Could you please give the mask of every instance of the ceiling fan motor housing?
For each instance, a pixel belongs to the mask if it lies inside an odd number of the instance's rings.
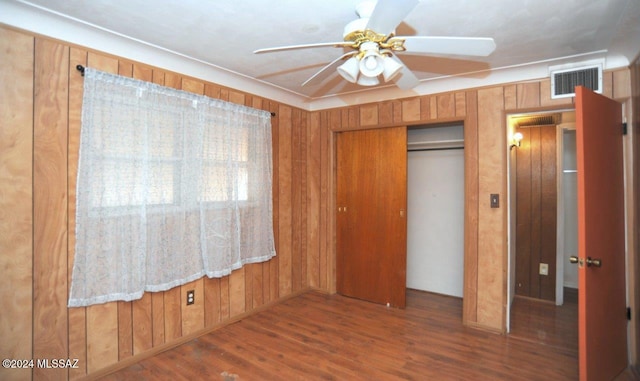
[[[364,31],[368,22],[368,18],[362,18],[351,21],[347,24],[344,29],[343,36],[346,42],[350,40],[349,36],[353,34],[355,32]]]

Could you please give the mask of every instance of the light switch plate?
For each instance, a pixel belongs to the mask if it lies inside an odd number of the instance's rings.
[[[490,202],[491,208],[499,208],[499,194],[491,194],[490,197]]]

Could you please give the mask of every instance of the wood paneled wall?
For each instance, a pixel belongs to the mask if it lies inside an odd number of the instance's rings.
[[[551,99],[550,79],[510,84],[365,104],[310,113],[312,118],[319,113],[323,132],[328,129],[332,135],[349,130],[386,127],[402,125],[419,125],[464,122],[465,156],[465,254],[463,320],[467,325],[498,332],[506,332],[506,295],[508,267],[507,242],[508,231],[507,220],[507,157],[508,151],[506,121],[506,114],[535,111],[570,109],[574,107],[573,98]],[[629,69],[604,73],[604,95],[625,102],[630,96]],[[328,186],[335,190],[335,162],[325,168],[321,175],[329,177]],[[500,208],[492,209],[489,202],[491,193],[498,193],[502,200]],[[333,197],[326,201],[330,214],[334,214],[335,208],[334,192],[329,194]],[[332,161],[336,154],[331,137],[328,155]],[[335,246],[328,245],[330,252],[327,257],[329,261],[335,259]],[[336,229],[328,229],[327,234],[332,234]]]
[[[32,358],[32,350],[33,252],[33,217],[32,196],[33,161],[31,155],[33,144],[33,58],[34,54],[33,39],[20,33],[7,30],[0,37],[0,220],[0,298],[2,305],[0,316],[0,352],[2,358],[27,359]],[[8,369],[0,368],[0,378],[7,379],[24,380],[30,377],[31,369]]]
[[[92,376],[171,346],[310,287],[328,289],[327,256],[321,256],[321,226],[327,226],[328,213],[321,214],[321,200],[329,192],[321,171],[327,146],[319,119],[309,118],[308,112],[242,92],[82,48],[0,27],[1,70],[0,203],[3,213],[0,223],[0,263],[3,273],[0,290],[4,309],[0,317],[2,358],[69,358],[78,360],[78,369],[0,369],[0,379],[72,379],[88,375]],[[81,308],[66,308],[75,246],[75,200],[83,78],[75,68],[77,64],[274,112],[272,123],[274,178],[274,228],[277,256],[269,262],[248,265],[221,279],[204,278],[164,292],[146,293],[141,299],[131,302],[116,302]],[[196,304],[186,306],[186,290],[195,290]]]
[[[517,295],[555,301],[556,283],[556,237],[557,215],[557,179],[556,126],[536,126],[515,129],[523,135],[520,147],[516,148],[516,190],[514,199],[516,204],[516,229],[515,233],[516,255],[515,291]],[[548,275],[539,275],[539,263],[548,264]]]

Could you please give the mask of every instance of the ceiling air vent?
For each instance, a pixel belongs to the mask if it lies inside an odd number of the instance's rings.
[[[574,86],[583,86],[598,93],[602,93],[602,65],[595,65],[591,66],[588,66],[563,70],[551,70],[551,98],[558,98],[571,97],[575,95]]]

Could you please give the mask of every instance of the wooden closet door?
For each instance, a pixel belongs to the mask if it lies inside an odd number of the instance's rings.
[[[406,233],[407,175],[406,127],[389,128],[344,132],[339,134],[337,141],[337,287],[339,293],[348,296],[401,308],[405,307],[406,273]]]

